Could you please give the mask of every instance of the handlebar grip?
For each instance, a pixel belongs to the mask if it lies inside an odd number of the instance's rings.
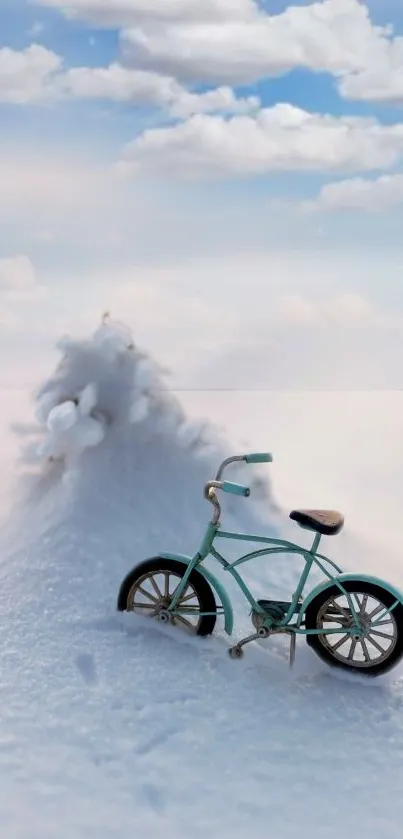
[[[273,455],[270,453],[251,453],[244,456],[244,460],[248,463],[267,463],[273,461]]]
[[[250,496],[250,489],[242,485],[232,482],[224,481],[222,484],[222,490],[229,493],[239,495],[246,497]]]

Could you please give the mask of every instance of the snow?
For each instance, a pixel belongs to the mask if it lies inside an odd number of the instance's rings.
[[[400,838],[402,817],[403,685],[401,668],[374,682],[342,678],[319,661],[301,640],[293,672],[287,668],[287,646],[277,639],[248,646],[243,661],[230,661],[221,621],[213,638],[191,638],[174,629],[115,611],[120,580],[135,563],[162,550],[190,553],[198,546],[210,512],[201,492],[224,456],[235,453],[230,441],[194,411],[184,409],[167,387],[161,370],[136,347],[129,331],[107,319],[90,339],[61,341],[62,362],[35,394],[37,423],[20,423],[14,429],[20,452],[14,505],[0,532],[1,713],[0,718],[0,821],[5,839],[111,839],[127,834],[138,839],[200,839],[210,835],[226,839],[256,839],[266,836],[339,839],[340,833],[384,839]],[[270,481],[271,467],[235,466],[227,477],[251,485],[251,499],[223,497],[224,519],[230,528],[308,537],[291,525]],[[245,577],[257,595],[280,597],[292,590],[298,567],[265,559],[252,564]],[[352,555],[361,539],[348,526],[341,536],[323,541],[326,553]],[[231,585],[236,614],[236,640],[251,631],[248,610]],[[269,429],[253,448],[274,450]],[[381,575],[388,577],[388,567],[382,566]]]

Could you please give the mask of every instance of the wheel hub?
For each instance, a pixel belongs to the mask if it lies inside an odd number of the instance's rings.
[[[357,628],[355,620],[352,618],[346,622],[346,628],[355,628],[356,632],[351,636],[354,640],[359,641],[368,637],[370,633],[371,625],[371,621],[370,617],[366,614],[358,616],[358,621],[359,627]]]
[[[172,622],[173,618],[173,615],[169,613],[168,609],[172,601],[172,597],[161,597],[156,607],[156,615],[159,621],[165,623]]]

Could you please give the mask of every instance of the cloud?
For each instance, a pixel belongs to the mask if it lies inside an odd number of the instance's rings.
[[[45,147],[40,150],[27,151],[26,147],[0,147],[0,216],[15,212],[36,211],[37,218],[44,208],[51,206],[52,210],[74,208],[80,205],[84,209],[95,205],[102,199],[106,200],[108,189],[108,176],[107,167],[98,163],[93,159],[89,161],[83,153],[75,159],[73,154],[63,155]]]
[[[258,97],[237,98],[232,89],[224,87],[202,93],[193,93],[186,90],[172,77],[164,76],[149,71],[128,69],[116,63],[104,67],[81,67],[72,69],[59,77],[58,84],[60,90],[73,97],[81,99],[102,99],[139,104],[147,104],[167,108],[172,116],[183,118],[195,113],[219,111],[225,113],[244,112],[258,108],[260,103]]]
[[[140,276],[132,280],[122,278],[113,291],[109,288],[108,298],[113,309],[122,317],[130,317],[131,322],[143,331],[151,327],[163,331],[176,329],[178,323],[192,334],[193,340],[198,332],[201,336],[209,330],[210,334],[218,330],[222,333],[239,326],[239,320],[236,314],[227,309],[224,317],[220,307],[215,307],[211,301],[208,302],[195,292],[184,293],[182,289],[175,289],[175,272],[167,271],[156,272],[156,276],[142,281]]]
[[[383,61],[375,62],[373,66],[361,72],[347,75],[339,84],[339,91],[343,97],[350,100],[382,103],[400,106],[403,105],[403,38],[400,38],[393,51],[394,54],[385,55]]]
[[[236,18],[243,19],[255,11],[253,0],[203,0],[202,4],[199,0],[156,0],[37,0],[39,5],[59,9],[68,18],[85,20],[103,26],[127,26],[145,20],[155,20],[163,23],[174,20],[226,20]]]
[[[403,342],[403,316],[378,309],[364,296],[351,291],[331,296],[307,296],[299,291],[287,294],[274,294],[267,308],[268,313],[264,325],[261,316],[254,325],[245,317],[242,334],[232,335],[217,358],[217,351],[206,355],[193,374],[193,388],[233,390],[240,392],[250,390],[325,389],[350,389],[361,390],[402,388]]]
[[[27,32],[27,36],[30,38],[35,37],[42,34],[44,31],[46,27],[44,22],[42,21],[34,21],[34,22],[30,27]]]
[[[11,257],[0,258],[0,330],[3,336],[10,333],[17,333],[24,329],[26,324],[26,315],[21,310],[24,305],[41,302],[47,295],[47,290],[45,286],[39,283],[34,266],[31,261],[26,255],[19,254]]]
[[[46,295],[47,291],[45,287],[39,283],[34,266],[29,258],[25,255],[20,254],[12,257],[0,258],[0,298],[9,302],[20,303],[31,302],[42,299]]]
[[[389,167],[398,161],[403,149],[403,124],[383,126],[374,119],[329,116],[311,113],[287,104],[278,104],[273,107],[262,109],[252,116],[235,116],[229,119],[218,116],[197,115],[178,125],[148,130],[123,149],[120,172],[160,171],[182,177],[221,177],[237,175],[251,175],[274,171],[298,170],[351,172]]]
[[[302,209],[306,211],[323,211],[328,212],[344,210],[359,211],[370,213],[382,213],[403,204],[403,175],[399,174],[382,175],[378,179],[352,178],[334,183],[326,184],[321,190],[316,200],[302,203]]]
[[[67,249],[60,258],[63,265],[74,259],[74,248],[82,247],[99,249],[109,247],[112,240],[127,218],[127,195],[123,184],[118,184],[107,164],[96,161],[97,149],[94,145],[89,155],[89,150],[70,146],[64,151],[45,145],[45,139],[40,149],[17,146],[0,146],[0,256],[2,250],[26,251],[35,246],[52,253],[62,244]],[[137,219],[137,207],[142,201],[143,190],[138,186],[138,193],[131,198],[132,224]]]
[[[22,255],[18,255],[14,257],[0,259],[0,290],[23,290],[35,286],[36,282],[36,275],[34,267],[32,263],[27,256]]]
[[[370,66],[374,55],[381,49],[389,34],[389,29],[373,26],[366,5],[356,0],[325,0],[302,6],[291,6],[280,14],[269,15],[256,5],[251,3],[247,14],[237,19],[214,20],[207,13],[204,2],[199,4],[203,14],[201,21],[180,21],[162,26],[155,22],[139,24],[122,32],[122,47],[126,62],[133,60],[137,66],[147,66],[164,73],[172,74],[179,78],[194,79],[217,83],[240,84],[252,83],[269,76],[277,75],[298,67],[341,75]]]
[[[77,67],[64,71],[62,57],[38,45],[33,45],[20,52],[6,48],[0,49],[0,102],[22,106],[29,104],[38,104],[72,99],[105,100],[130,103],[137,105],[149,105],[165,108],[175,117],[183,118],[195,113],[209,112],[240,113],[256,109],[261,104],[257,97],[238,98],[231,88],[225,87],[201,93],[188,92],[171,76],[166,76],[150,71],[126,68],[115,62],[106,67]]]
[[[384,320],[379,316],[369,302],[363,296],[353,293],[343,293],[324,301],[314,301],[297,292],[276,297],[272,309],[272,317],[275,321],[276,327],[281,326],[295,325],[299,327],[321,327],[338,324],[349,327],[370,327],[384,324]]]
[[[135,342],[140,349],[153,353],[163,366],[180,378],[193,368],[195,359],[202,359],[205,353],[219,351],[236,328],[240,329],[240,316],[237,311],[204,295],[191,285],[187,290],[177,283],[177,271],[172,269],[153,270],[149,267],[141,268],[135,265],[131,268],[111,268],[110,273],[99,270],[97,274],[97,284],[90,297],[90,304],[77,310],[77,306],[61,309],[59,300],[56,313],[45,328],[49,336],[58,337],[62,334],[83,335],[108,312],[114,320],[128,325],[133,331]]]
[[[370,60],[359,66],[352,72],[348,74],[339,81],[339,91],[346,99],[368,101],[396,105],[403,105],[403,36],[398,36],[392,39],[380,34],[376,41]]]
[[[335,78],[340,94],[347,99],[403,104],[403,36],[394,37],[391,27],[373,25],[367,6],[359,0],[325,0],[301,6],[290,6],[282,13],[269,15],[253,0],[149,0],[42,0],[42,5],[58,8],[69,18],[76,18],[102,25],[122,27],[121,40],[124,68],[116,64],[106,68],[80,68],[70,76],[54,75],[60,68],[61,59],[49,50],[34,44],[21,53],[5,48],[0,51],[0,100],[23,104],[29,101],[46,101],[49,96],[61,96],[61,87],[78,85],[87,97],[91,87],[96,98],[101,88],[120,101],[136,101],[137,88],[141,102],[142,77],[130,76],[127,65],[134,65],[135,69],[155,71],[168,78],[233,86],[248,84],[298,68],[331,73]],[[162,88],[154,88],[151,100],[161,95]]]
[[[0,325],[2,332],[14,332],[20,329],[22,325],[22,322],[20,318],[12,312],[0,306]]]
[[[53,52],[37,44],[33,44],[24,50],[19,52],[7,47],[0,48],[0,102],[21,105],[36,102],[45,101],[54,96],[54,83],[55,77],[61,66],[61,58]]]

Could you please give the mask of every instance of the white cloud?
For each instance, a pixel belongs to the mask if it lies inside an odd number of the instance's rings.
[[[380,325],[393,326],[396,324],[394,318],[389,322],[377,313],[368,301],[358,294],[352,293],[344,293],[331,300],[326,304],[319,307],[319,316],[334,323],[354,327],[368,327]]]
[[[187,294],[174,288],[173,282],[174,276],[170,271],[159,273],[159,282],[126,279],[118,283],[113,291],[109,288],[108,299],[113,310],[121,317],[127,317],[142,331],[151,327],[157,329],[172,330],[174,324],[180,323],[182,328],[189,329],[195,335],[194,330],[218,330],[223,331],[224,323],[226,331],[238,325],[238,317],[228,309],[223,320],[223,312],[214,306],[211,301],[207,302],[202,297],[191,292]]]
[[[73,156],[67,157],[57,156],[49,151],[27,153],[24,149],[0,148],[0,216],[14,210],[22,211],[31,209],[35,210],[39,222],[44,207],[52,206],[52,210],[59,208],[77,207],[80,203],[83,208],[96,204],[101,198],[100,191],[105,190],[103,197],[107,195],[106,168],[84,159],[74,160]]]
[[[42,4],[60,9],[68,17],[75,17],[105,25],[127,27],[120,35],[125,65],[133,63],[136,69],[156,71],[166,77],[228,85],[247,84],[300,67],[334,74],[342,97],[359,100],[388,101],[399,104],[403,103],[403,37],[394,37],[391,27],[374,26],[367,6],[359,0],[325,0],[301,6],[290,6],[282,13],[269,15],[252,0],[110,0],[42,0]],[[20,53],[6,48],[0,51],[0,100],[23,104],[62,94],[58,84],[69,83],[69,78],[53,78],[61,66],[61,58],[37,44]],[[141,80],[115,65],[110,68],[98,68],[91,74],[90,67],[72,71],[71,83],[81,88],[85,97],[91,87],[96,98],[101,88],[122,101],[136,101],[137,86],[141,102]],[[153,87],[153,95],[161,96],[161,90]]]
[[[24,255],[17,255],[17,256],[0,259],[0,291],[7,290],[19,290],[33,287],[36,283],[36,275],[34,267],[32,263],[28,257]]]
[[[120,172],[157,170],[184,177],[225,176],[292,170],[341,171],[369,170],[392,166],[397,162],[403,150],[403,124],[383,126],[374,119],[329,116],[310,113],[287,104],[279,104],[271,108],[262,109],[255,116],[235,116],[228,120],[218,116],[196,115],[185,122],[174,126],[148,130],[123,149]]]
[[[95,99],[100,98],[125,102],[150,103],[162,106],[173,101],[183,89],[172,77],[161,76],[155,73],[141,70],[128,70],[116,63],[114,63],[106,67],[80,67],[69,70],[63,75],[62,82],[63,88],[74,97],[86,99]]]
[[[139,105],[146,104],[168,109],[172,116],[183,118],[195,113],[207,112],[240,113],[256,109],[260,103],[258,97],[237,98],[231,88],[224,87],[198,94],[188,91],[173,78],[150,71],[125,68],[116,62],[104,67],[77,67],[63,72],[61,57],[42,47],[33,45],[23,51],[19,52],[5,48],[0,50],[0,101],[20,106],[32,103],[54,102],[68,98],[118,101]]]
[[[37,0],[40,5],[59,9],[69,18],[76,18],[86,20],[104,26],[125,26],[138,23],[143,20],[155,20],[163,22],[175,20],[199,20],[212,19],[216,20],[238,18],[244,19],[254,11],[254,5],[253,0],[201,0],[156,0]]]
[[[356,100],[403,105],[403,37],[397,37],[392,43],[385,39],[374,53],[372,60],[365,68],[344,77],[339,83],[339,88],[341,95],[350,100]]]
[[[291,6],[280,14],[268,15],[255,4],[250,4],[249,12],[239,19],[214,20],[208,14],[204,3],[200,2],[201,21],[187,21],[183,20],[163,26],[156,23],[140,23],[122,33],[122,46],[126,61],[133,60],[137,66],[145,66],[183,78],[230,84],[249,83],[299,67],[336,74],[343,74],[370,66],[374,56],[383,46],[389,34],[389,29],[373,26],[366,5],[356,0],[326,0],[302,6]]]
[[[45,23],[41,21],[35,21],[30,27],[27,32],[27,36],[31,38],[31,37],[35,37],[41,34],[45,29]]]
[[[153,72],[128,69],[116,63],[104,67],[81,67],[72,69],[60,76],[59,87],[69,95],[84,99],[106,99],[137,104],[149,104],[167,108],[173,116],[184,118],[194,113],[219,111],[229,113],[241,112],[256,109],[259,105],[259,99],[255,97],[237,98],[231,88],[224,87],[198,94],[187,91],[172,77],[163,76]]]
[[[399,174],[382,175],[378,179],[353,178],[334,183],[326,184],[321,190],[317,199],[311,202],[306,202],[302,205],[302,209],[308,211],[325,211],[329,212],[343,210],[358,210],[368,213],[384,212],[403,204],[403,175]]]
[[[321,294],[319,288],[315,295],[307,296],[300,292],[275,295],[266,300],[266,318],[260,317],[254,325],[248,318],[244,318],[242,333],[234,333],[223,347],[220,357],[214,352],[206,355],[193,374],[194,387],[231,389],[235,391],[305,389],[390,389],[400,386],[403,357],[403,313],[388,312],[373,306],[365,296],[352,292],[329,296]]]
[[[350,327],[369,327],[378,325],[384,321],[365,298],[359,294],[348,292],[340,294],[323,301],[314,300],[297,292],[281,295],[274,298],[270,319],[274,321],[277,328],[281,326],[314,327],[325,327],[329,325],[338,325]]]
[[[88,308],[77,310],[72,307],[70,312],[65,311],[53,319],[49,327],[54,335],[67,334],[83,334],[94,327],[107,310],[113,319],[128,325],[133,330],[134,340],[139,347],[156,355],[157,360],[166,368],[180,374],[192,369],[195,357],[202,359],[205,352],[220,349],[235,329],[240,329],[240,313],[198,291],[190,285],[187,290],[177,285],[177,270],[132,267],[104,273],[100,271],[97,278],[97,286]],[[191,269],[187,273],[190,280]]]
[[[32,302],[43,299],[47,293],[47,289],[42,285],[38,281],[34,266],[31,261],[26,255],[19,254],[12,257],[0,258],[0,298],[4,301],[15,303],[19,303]]]
[[[271,310],[272,315],[276,323],[302,325],[306,325],[310,326],[316,322],[318,313],[317,308],[313,302],[305,298],[300,293],[293,293],[282,295],[277,297]]]
[[[0,306],[0,327],[2,332],[14,332],[18,330],[22,326],[22,322],[20,318],[12,312]]]
[[[7,47],[0,48],[0,102],[22,105],[32,102],[46,101],[54,95],[54,84],[55,76],[61,65],[61,59],[53,52],[37,44],[33,44],[24,50],[19,52]]]
[[[170,112],[172,116],[183,119],[194,114],[219,112],[224,114],[245,113],[258,110],[260,106],[260,100],[257,96],[237,97],[234,92],[230,87],[220,87],[203,93],[194,93],[184,90],[176,98],[170,106]]]

